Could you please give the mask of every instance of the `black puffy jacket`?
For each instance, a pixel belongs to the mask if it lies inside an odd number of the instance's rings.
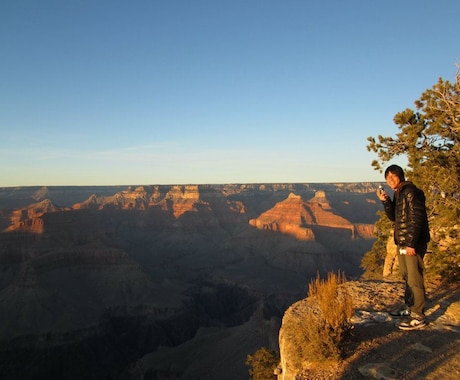
[[[422,190],[418,189],[415,185],[407,181],[401,183],[395,192],[393,201],[389,197],[383,203],[385,211],[389,219],[394,222],[394,239],[396,245],[403,246],[416,247],[430,242],[430,236],[427,216],[425,202],[425,196]]]

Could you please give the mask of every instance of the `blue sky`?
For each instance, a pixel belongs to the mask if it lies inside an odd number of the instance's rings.
[[[148,0],[130,1],[106,0],[1,0],[0,8],[0,186],[181,184],[279,182],[339,182],[380,181],[383,176],[369,165],[376,156],[366,150],[367,136],[394,136],[398,131],[392,120],[397,112],[414,107],[414,101],[440,77],[453,81],[460,58],[459,0],[417,1],[332,0],[328,1],[286,0]]]

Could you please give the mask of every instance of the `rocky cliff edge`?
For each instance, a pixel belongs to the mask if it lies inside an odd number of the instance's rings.
[[[340,362],[314,364],[306,358],[302,369],[294,367],[290,358],[296,354],[290,351],[289,342],[285,340],[283,332],[287,325],[295,323],[307,315],[307,299],[294,303],[284,314],[279,336],[279,344],[281,360],[277,373],[278,380],[328,379],[333,380],[370,379],[438,379],[451,380],[458,379],[460,375],[460,301],[459,284],[444,285],[434,280],[427,282],[428,307],[426,312],[428,324],[424,329],[413,331],[402,331],[397,328],[398,319],[389,316],[389,311],[401,306],[403,283],[394,278],[383,281],[351,281],[344,284],[354,300],[355,312],[352,321],[354,325],[353,334],[344,360]]]

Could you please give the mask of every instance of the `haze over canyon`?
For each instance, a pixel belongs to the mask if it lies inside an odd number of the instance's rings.
[[[292,303],[306,296],[309,282],[316,275],[341,270],[351,277],[359,276],[361,257],[373,246],[376,211],[382,208],[375,195],[376,183],[258,184],[78,187],[34,187],[0,188],[0,371],[4,379],[138,379],[140,375],[154,379],[248,379],[245,357],[261,347],[277,349],[280,322],[284,312]]]

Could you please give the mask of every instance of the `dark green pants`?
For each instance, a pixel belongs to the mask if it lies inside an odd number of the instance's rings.
[[[405,287],[404,298],[406,306],[410,309],[411,312],[422,318],[424,317],[425,303],[425,290],[423,274],[424,274],[424,265],[423,260],[427,246],[425,245],[416,248],[416,256],[411,256],[403,254],[398,254],[400,274],[405,282]]]

